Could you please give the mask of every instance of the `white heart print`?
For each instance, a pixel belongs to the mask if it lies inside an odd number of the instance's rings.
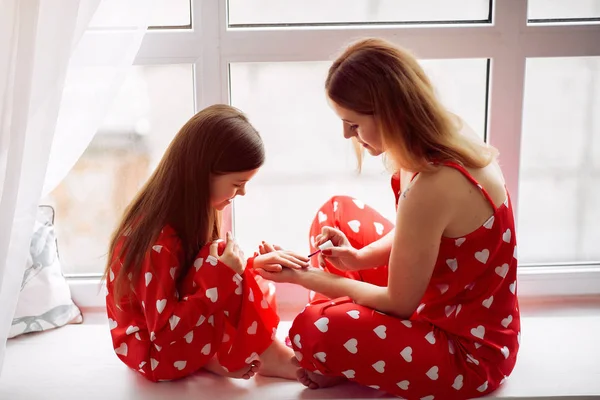
[[[417,309],[416,311],[418,315],[424,308],[425,306],[425,304],[420,304]]]
[[[345,378],[351,379],[355,378],[355,371],[353,370],[346,370],[348,371],[344,371],[341,373],[347,377]]]
[[[157,310],[159,314],[162,313],[166,306],[167,302],[167,300],[165,299],[160,299],[162,300],[157,300],[156,305]]]
[[[171,330],[174,330],[176,326],[177,326],[180,320],[180,316],[179,318],[177,315],[173,315],[169,318],[169,322]]]
[[[435,344],[436,342],[436,341],[433,330],[425,336],[425,339],[431,344]]]
[[[251,335],[255,335],[257,332],[257,325],[258,327],[257,321],[254,321],[247,330],[247,333]]]
[[[218,291],[216,287],[214,287],[206,290],[206,297],[210,299],[212,301],[210,302],[216,303],[218,299]]]
[[[352,220],[347,223],[353,232],[358,233],[360,229],[361,224],[360,221],[356,220]]]
[[[445,284],[440,284],[436,285],[438,289],[439,289],[441,294],[443,294],[447,292],[449,288],[449,285]]]
[[[512,233],[510,229],[507,229],[504,233],[502,237],[504,242],[509,243],[510,243],[512,235]]]
[[[250,287],[249,291],[249,295],[248,298],[250,302],[254,302],[254,295],[252,290]]]
[[[487,229],[491,229],[493,226],[495,218],[496,217],[492,216],[485,222],[483,226]]]
[[[432,395],[428,395],[428,396],[423,397],[419,400],[434,400],[435,397]]]
[[[450,316],[456,309],[457,308],[456,305],[452,305],[450,306],[446,306],[445,309],[445,313],[447,317],[451,317]]]
[[[458,267],[457,259],[447,259],[446,262],[447,266],[455,273]]]
[[[383,233],[384,229],[384,225],[378,222],[374,222],[373,225],[374,223],[375,230],[377,234],[381,236]]]
[[[486,263],[489,257],[489,250],[487,249],[482,249],[484,250],[475,253],[475,258],[479,261],[484,264]]]
[[[189,331],[184,337],[186,341],[188,344],[192,343],[194,335],[193,331]]]
[[[412,324],[410,320],[401,320],[401,323],[407,327],[407,328],[411,328],[412,326]]]
[[[218,259],[215,257],[211,255],[210,255],[206,258],[206,262],[213,266],[216,266],[218,263]]]
[[[509,269],[509,265],[505,263],[501,266],[495,268],[495,273],[500,276],[500,277],[505,278],[507,274]]]
[[[405,380],[398,382],[397,385],[400,389],[404,390],[408,390],[410,383],[408,380]]]
[[[162,247],[161,245],[155,245],[151,248],[158,253],[161,253]]]
[[[108,320],[109,324],[110,331],[111,330],[112,330],[118,327],[118,325],[116,321],[109,318]]]
[[[314,354],[314,358],[315,358],[321,362],[324,363],[326,362],[326,356],[327,356],[325,352],[319,352]]]
[[[158,361],[152,358],[150,360],[152,372],[153,371],[155,370],[159,363]]]
[[[501,348],[501,353],[504,355],[505,359],[509,359],[508,358],[510,354],[510,352],[507,346],[505,346]]]
[[[458,375],[455,379],[453,384],[452,387],[456,390],[460,390],[463,386],[463,375]]]
[[[509,315],[509,316],[505,318],[501,321],[501,325],[505,328],[509,328],[507,327],[512,323],[513,319],[512,315]]]
[[[145,272],[145,284],[147,288],[148,286],[151,281],[153,277],[153,274],[151,272],[147,272],[146,274]]]
[[[170,274],[173,280],[175,280],[175,276],[177,268],[178,267],[174,267],[170,268]]]
[[[373,329],[375,333],[379,338],[384,339],[386,338],[386,329],[387,329],[385,325],[380,325]]]
[[[139,331],[139,327],[135,326],[129,326],[126,330],[126,334],[129,335]]]
[[[208,321],[209,324],[214,327],[214,315],[210,315],[212,316],[209,316]]]
[[[513,295],[514,293],[515,295],[516,282],[517,281],[513,282],[513,283],[509,285],[509,289]]]
[[[211,343],[207,343],[209,344],[204,345],[202,349],[201,348],[201,353],[204,355],[209,355],[211,351]]]
[[[433,366],[433,367],[429,369],[426,373],[427,376],[432,380],[437,380],[439,377],[439,373],[438,375],[439,369],[437,366]]]
[[[259,359],[259,357],[257,353],[255,352],[253,352],[245,361],[246,364],[250,364],[254,361]]]
[[[122,343],[119,347],[114,350],[116,354],[124,356],[127,356],[128,352],[128,347],[126,343]]]
[[[481,325],[480,325],[476,328],[472,328],[471,330],[471,334],[475,337],[476,337],[480,339],[484,339],[485,333],[485,327]]]
[[[357,354],[358,351],[357,346],[358,342],[357,339],[353,338],[350,338],[344,345],[344,346],[349,352],[353,354]]]
[[[320,330],[318,331],[320,331],[324,333],[328,331],[328,327],[329,319],[326,317],[322,317],[313,324]]]
[[[354,319],[358,319],[360,314],[360,311],[356,310],[350,310],[352,311],[348,311],[347,314]]]
[[[376,371],[380,373],[384,373],[385,371],[385,367],[386,363],[382,360],[380,360],[373,364],[372,365],[372,366]]]
[[[319,211],[318,214],[318,219],[319,223],[322,223],[326,221],[327,219],[327,215],[321,211]]]
[[[174,367],[178,369],[179,371],[183,370],[186,366],[187,365],[187,361],[177,361],[174,363]]]
[[[360,209],[364,209],[365,205],[364,202],[361,201],[357,199],[353,199],[353,201],[358,208]]]
[[[155,347],[158,352],[160,352],[162,349],[162,347],[156,344],[154,344]]]
[[[484,307],[489,309],[491,306],[494,300],[494,296],[492,294],[492,296],[486,299],[482,302],[482,304]]]
[[[204,263],[204,259],[202,258],[197,258],[194,262],[194,266],[197,272],[200,268],[201,268],[203,263]]]
[[[294,337],[293,341],[297,348],[298,347],[300,349],[302,348],[301,341],[301,336],[298,334],[297,333]]]
[[[205,316],[201,315],[199,318],[199,319],[196,324],[197,327],[202,325],[206,319]]]
[[[406,362],[412,362],[412,349],[409,345],[408,347],[405,347],[400,353],[400,354]]]
[[[482,393],[486,391],[488,387],[488,381],[487,381],[479,387],[478,386],[477,390]]]
[[[115,278],[114,273],[112,269],[110,269],[109,275],[109,279],[111,283],[114,279]]]
[[[455,354],[455,350],[454,343],[451,341],[449,341],[448,344],[449,349],[449,353],[453,355]]]
[[[338,204],[339,205],[337,201],[334,201],[333,206],[333,211],[336,212],[338,208]]]
[[[460,247],[466,240],[466,238],[457,238],[455,241],[455,246]]]

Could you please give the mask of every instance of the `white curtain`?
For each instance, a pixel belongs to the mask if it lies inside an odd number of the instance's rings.
[[[61,181],[79,158],[92,139],[134,60],[147,27],[152,2],[147,0],[17,0],[0,0],[0,374],[2,369],[7,335],[16,305],[38,201]]]

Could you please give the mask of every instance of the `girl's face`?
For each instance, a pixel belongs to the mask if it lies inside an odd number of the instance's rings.
[[[360,114],[345,108],[330,100],[330,104],[335,112],[343,121],[343,133],[345,138],[349,139],[353,137],[373,156],[378,156],[384,152],[381,135],[375,119],[372,115],[368,115]]]
[[[258,172],[258,168],[253,170],[247,171],[223,174],[224,175],[211,175],[210,182],[210,200],[211,206],[218,210],[222,210],[232,202],[233,198],[239,195],[244,196],[246,192],[246,183]]]

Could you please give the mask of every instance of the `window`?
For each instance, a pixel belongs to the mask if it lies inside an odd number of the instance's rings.
[[[574,262],[581,269],[568,293],[589,293],[588,287],[600,287],[598,190],[599,147],[598,92],[600,45],[599,0],[506,0],[496,1],[314,0],[282,2],[273,0],[159,0],[152,29],[143,40],[132,74],[140,87],[120,95],[121,115],[135,118],[110,117],[76,168],[52,196],[70,192],[71,201],[91,198],[82,179],[97,179],[92,189],[116,185],[110,176],[117,168],[96,168],[117,149],[130,149],[117,162],[136,162],[138,166],[119,178],[130,182],[127,190],[112,198],[111,190],[101,191],[105,201],[118,202],[114,208],[90,203],[74,218],[69,204],[57,208],[60,249],[68,273],[100,273],[109,233],[118,211],[151,171],[164,146],[193,112],[215,103],[229,103],[242,109],[265,137],[267,164],[249,185],[248,196],[235,201],[234,226],[247,254],[263,239],[306,250],[307,231],[316,208],[333,194],[351,194],[373,205],[388,218],[395,216],[388,175],[380,159],[368,159],[362,176],[355,175],[355,160],[350,144],[341,139],[340,124],[326,103],[322,82],[331,60],[347,43],[364,36],[384,37],[414,52],[434,82],[441,100],[500,151],[507,184],[518,213],[519,247],[525,283],[533,285],[530,294],[554,294],[550,280],[571,285],[563,276]],[[265,223],[266,217],[280,223]],[[77,253],[84,246],[91,251]],[[113,134],[117,125],[121,136]],[[528,287],[520,285],[522,295]]]
[[[519,258],[524,263],[549,264],[553,263],[600,262],[600,207],[600,112],[600,57],[544,58],[527,60],[520,174],[519,245]]]
[[[486,0],[465,0],[461,1],[427,0],[416,2],[409,0],[305,0],[301,2],[284,2],[276,0],[228,0],[229,25],[233,27],[252,26],[332,25],[340,25],[374,23],[382,24],[434,22],[438,23],[451,22],[488,22],[490,14],[490,2]]]
[[[394,222],[394,197],[389,185],[390,177],[381,158],[366,157],[361,176],[357,176],[355,157],[351,144],[342,137],[342,124],[327,104],[323,84],[330,62],[233,63],[230,67],[231,104],[247,113],[265,141],[267,161],[257,176],[249,185],[249,195],[235,200],[235,233],[243,248],[252,249],[258,240],[269,240],[287,248],[308,252],[307,232],[315,213],[324,201],[336,194],[353,195],[378,210],[387,218]],[[430,76],[443,102],[483,137],[485,133],[488,61],[484,59],[464,60],[423,60],[422,64]]]
[[[86,151],[64,180],[41,203],[54,206],[56,213],[56,226],[61,262],[65,274],[101,274],[105,266],[109,240],[125,208],[156,166],[171,139],[194,112],[192,68],[188,63],[178,65],[140,66],[133,67],[104,122]]]

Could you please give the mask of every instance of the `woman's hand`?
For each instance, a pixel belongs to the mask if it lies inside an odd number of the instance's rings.
[[[284,268],[278,272],[272,272],[267,270],[261,269],[256,270],[257,274],[266,279],[274,282],[281,283],[291,283],[300,285],[304,285],[304,278],[307,278],[309,274],[320,273],[327,273],[316,268],[309,266],[309,267],[298,269]]]
[[[272,245],[263,241],[259,246],[259,254],[265,254],[276,251],[280,250],[284,249],[277,245]]]
[[[343,232],[334,228],[325,226],[322,230],[322,233],[315,238],[315,246],[317,247],[331,239],[334,246],[323,250],[319,254],[319,264],[324,267],[324,261],[326,260],[339,270],[344,271],[354,271],[364,269],[364,263],[361,258],[358,250],[353,247]]]
[[[309,259],[306,257],[290,251],[282,250],[275,250],[275,248],[267,244],[272,250],[268,252],[255,257],[253,267],[258,270],[263,270],[276,273],[281,272],[285,269],[300,269],[308,267],[308,263]]]
[[[228,232],[226,236],[226,245],[223,253],[220,257],[218,254],[218,241],[211,242],[209,254],[217,259],[239,274],[244,273],[245,265],[244,255],[230,232]]]

